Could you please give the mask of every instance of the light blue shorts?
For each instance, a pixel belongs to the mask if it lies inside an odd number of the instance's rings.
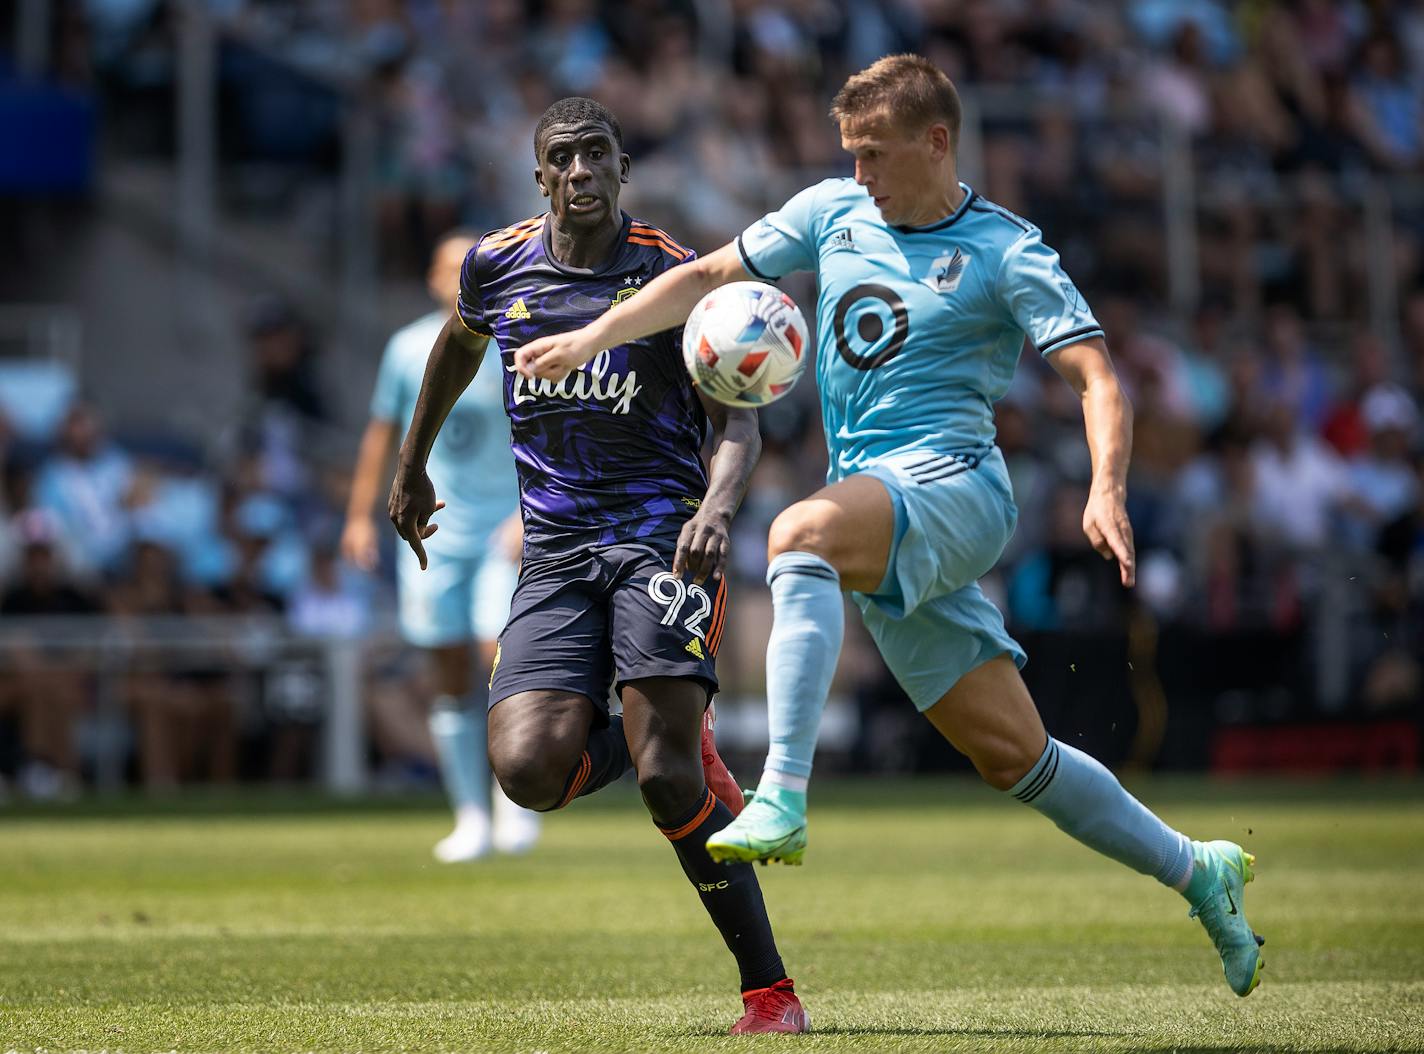
[[[996,655],[1008,653],[1021,668],[1027,656],[1005,629],[1002,613],[982,592],[977,581],[995,565],[1014,530],[1018,514],[1004,462],[997,446],[979,457],[941,455],[917,450],[885,460],[864,470],[884,483],[892,497],[897,522],[886,577],[875,595],[851,594],[886,663],[916,707],[922,711],[934,705],[965,674]]]
[[[440,534],[427,541],[428,569],[421,572],[418,559],[406,544],[400,543],[397,567],[400,630],[407,641],[419,647],[431,648],[471,642],[496,640],[507,621],[518,574],[516,566],[493,544],[473,556],[450,552],[432,544]]]

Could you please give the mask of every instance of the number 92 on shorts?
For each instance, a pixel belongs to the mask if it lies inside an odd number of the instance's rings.
[[[589,548],[574,553],[526,557],[513,597],[509,619],[499,641],[499,657],[491,679],[490,705],[525,691],[554,690],[587,695],[606,716],[610,687],[646,677],[691,677],[703,683],[710,697],[718,688],[714,662],[725,623],[728,597],[725,578],[694,585],[691,575],[672,575],[673,547],[626,544]]]

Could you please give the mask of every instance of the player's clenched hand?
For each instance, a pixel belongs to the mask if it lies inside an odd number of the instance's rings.
[[[675,554],[672,571],[676,576],[690,571],[698,585],[710,578],[719,577],[725,569],[730,548],[729,526],[731,517],[704,507],[682,527]]]
[[[568,374],[594,358],[600,350],[583,337],[581,330],[537,339],[516,350],[514,358],[517,370],[529,379],[544,378],[557,383]]]
[[[444,501],[437,501],[432,483],[423,468],[398,468],[389,497],[388,508],[390,518],[400,536],[407,542],[418,558],[421,570],[426,570],[427,558],[423,542],[436,532],[438,525],[429,523],[430,517],[445,506]]]
[[[1101,491],[1095,488],[1090,493],[1083,519],[1083,529],[1094,549],[1107,560],[1116,560],[1119,566],[1122,585],[1129,588],[1135,584],[1135,548],[1132,529],[1125,507],[1125,496],[1120,492]]]

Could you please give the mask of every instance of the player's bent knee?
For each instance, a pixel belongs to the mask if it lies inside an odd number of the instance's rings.
[[[688,764],[660,765],[650,770],[640,770],[638,776],[639,788],[645,803],[655,819],[667,819],[686,811],[703,792],[704,780],[700,765]]]
[[[786,552],[807,552],[829,559],[833,529],[828,512],[803,501],[787,508],[774,519],[768,535],[768,558],[772,559]]]
[[[976,769],[983,780],[990,786],[999,791],[1006,791],[1014,787],[1028,770],[1027,766],[1021,771],[1012,767],[993,767],[976,765]]]
[[[996,790],[1007,791],[1020,782],[1036,763],[1041,752],[1032,754],[1021,750],[996,751],[992,756],[970,758],[976,770],[984,781]]]
[[[545,758],[539,757],[532,752],[508,751],[497,753],[492,749],[490,759],[493,772],[505,794],[517,805],[537,811],[547,811],[556,807],[561,798],[568,774],[567,768],[561,772]]]

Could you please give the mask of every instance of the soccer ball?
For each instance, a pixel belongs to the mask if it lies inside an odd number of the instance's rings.
[[[706,295],[690,313],[683,332],[683,358],[694,384],[710,398],[733,407],[759,407],[775,401],[791,390],[803,371],[809,335],[803,314],[792,299],[773,286],[759,282],[743,281],[727,284]]]

